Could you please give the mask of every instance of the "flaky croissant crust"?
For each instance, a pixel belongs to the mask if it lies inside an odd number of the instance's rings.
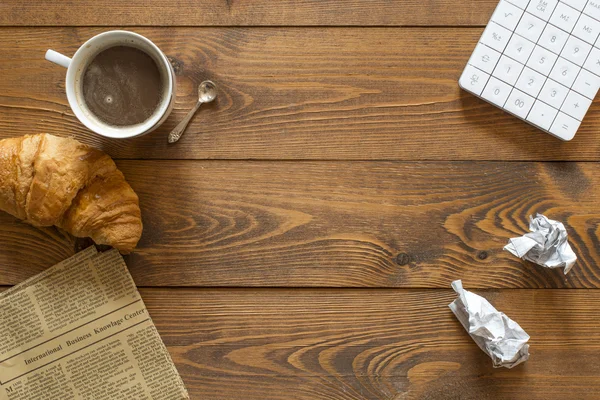
[[[0,140],[0,209],[35,226],[57,226],[77,237],[91,237],[96,243],[113,246],[123,253],[129,253],[135,248],[141,236],[142,230],[141,213],[137,196],[111,158],[103,152],[69,138],[62,138],[46,134],[40,134]]]

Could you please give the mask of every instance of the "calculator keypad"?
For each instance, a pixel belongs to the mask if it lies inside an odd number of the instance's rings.
[[[525,67],[518,80],[516,86],[516,88],[530,95],[530,96],[537,97],[544,84],[546,80],[545,76],[527,67]]]
[[[600,3],[597,1],[588,1],[585,8],[584,9],[584,13],[585,13],[593,18],[597,20],[600,20]]]
[[[471,92],[476,95],[480,96],[488,81],[490,77],[490,75],[476,68],[471,65],[467,65],[460,79],[459,83],[462,88]]]
[[[515,29],[524,11],[516,6],[506,1],[500,3],[496,9],[491,20],[506,28],[512,31]]]
[[[549,76],[549,77],[565,86],[570,87],[572,86],[581,68],[567,60],[561,57],[559,57],[554,66]]]
[[[509,0],[510,3],[514,5],[515,5],[521,9],[525,10],[526,9],[529,2],[529,0]]]
[[[569,88],[562,85],[552,79],[548,79],[545,83],[543,87],[539,97],[543,99],[548,104],[557,109],[560,109],[569,91]]]
[[[481,96],[485,99],[500,107],[503,107],[512,89],[511,86],[492,76],[485,87]]]
[[[497,64],[495,69],[492,75],[496,77],[509,84],[514,86],[522,71],[524,66],[520,63],[508,57],[503,55],[500,60]]]
[[[469,64],[470,64],[487,73],[491,74],[496,66],[501,57],[501,53],[481,43],[479,43],[476,48],[471,57]]]
[[[540,46],[536,45],[533,52],[528,61],[527,66],[546,76],[549,75],[555,63],[558,56],[550,51]]]
[[[579,127],[581,122],[573,118],[562,112],[559,112],[554,121],[550,129],[550,131],[554,132],[562,138],[569,140],[573,138]]]
[[[593,100],[597,93],[600,88],[600,77],[584,69],[582,69],[577,77],[573,86],[573,90],[585,96],[591,100]]]
[[[571,32],[580,16],[580,12],[567,5],[561,2],[557,4],[557,5],[550,19],[550,24],[559,28],[565,32]]]
[[[538,44],[544,48],[549,50],[555,54],[560,54],[563,48],[567,41],[569,34],[554,26],[549,23],[545,28],[541,36]]]
[[[511,31],[492,21],[486,28],[483,34],[481,39],[481,43],[483,43],[499,52],[503,52],[512,34]]]
[[[599,76],[600,76],[600,49],[594,47],[589,54],[587,59],[584,64],[584,68],[593,73]]]
[[[600,88],[600,1],[580,0],[501,0],[496,8],[459,81],[462,88],[564,140],[573,138]]]
[[[516,33],[522,37],[526,38],[533,42],[537,42],[545,27],[546,23],[542,20],[526,12],[522,17],[520,21],[517,26]]]
[[[563,0],[562,2],[566,4],[579,11],[583,11],[584,8],[587,3],[588,0]]]
[[[522,118],[526,118],[527,115],[531,109],[536,99],[516,89],[511,92],[505,106],[506,109],[516,115]]]
[[[600,33],[600,22],[586,15],[581,15],[572,33],[575,36],[585,41],[590,44],[594,44]]]
[[[518,35],[513,35],[510,40],[505,50],[504,54],[522,64],[526,64],[535,46],[533,42]]]
[[[561,57],[566,59],[579,66],[583,66],[592,48],[592,46],[577,38],[571,35],[561,53]]]
[[[549,21],[550,18],[558,2],[557,0],[531,0],[527,8],[527,12],[532,14],[545,21]]]
[[[559,111],[552,107],[541,101],[536,100],[533,107],[528,116],[527,120],[531,122],[545,130],[548,130],[551,126],[555,117]]]
[[[564,113],[578,120],[582,120],[591,104],[591,100],[573,91],[570,91],[567,96],[565,100],[561,109]]]

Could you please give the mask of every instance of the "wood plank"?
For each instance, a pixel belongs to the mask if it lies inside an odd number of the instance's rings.
[[[150,26],[224,26],[296,26],[317,25],[356,26],[375,25],[380,26],[427,25],[486,25],[498,0],[469,0],[465,1],[431,0],[425,4],[419,0],[386,1],[382,0],[282,0],[275,2],[264,0],[243,1],[221,0],[129,0],[125,2],[117,2],[108,0],[84,1],[57,0],[50,2],[3,0],[0,4],[0,25],[23,26],[59,25],[66,26]]]
[[[138,285],[151,286],[428,287],[449,287],[451,280],[462,278],[467,287],[549,288],[557,287],[600,288],[599,263],[600,179],[597,163],[431,162],[427,163],[357,162],[131,161],[117,163],[140,198],[145,228],[138,250],[127,258]],[[76,242],[52,229],[40,231],[1,213],[0,221],[0,284],[14,284],[73,254]],[[579,261],[566,277],[561,270],[548,270],[517,259],[502,249],[510,237],[519,236],[527,231],[527,216],[540,212],[565,223]]]
[[[38,132],[71,135],[102,148],[118,158],[219,159],[499,160],[599,160],[600,146],[596,132],[600,122],[600,106],[594,102],[575,140],[564,143],[461,91],[457,81],[481,33],[481,28],[450,29],[446,28],[297,28],[283,29],[261,28],[140,28],[136,30],[154,40],[174,61],[178,74],[178,91],[175,112],[160,130],[145,137],[126,141],[100,140],[77,121],[68,106],[64,92],[64,70],[44,60],[44,53],[48,47],[71,55],[85,39],[105,30],[100,28],[6,28],[0,30],[0,75],[0,138]],[[194,105],[197,84],[204,79],[213,79],[221,88],[218,101],[200,110],[183,139],[176,145],[167,145],[166,135]]]
[[[140,292],[159,331],[193,398],[239,399],[239,392],[247,399],[488,399],[562,399],[568,396],[579,399],[595,399],[600,385],[598,337],[595,321],[600,300],[598,290],[485,290],[477,292],[521,324],[531,336],[530,360],[511,370],[492,368],[490,360],[471,340],[446,306],[456,297],[450,290],[370,290],[199,289],[169,289],[141,288]]]
[[[492,368],[491,361],[472,341],[447,306],[457,296],[450,290],[221,290],[142,289],[141,293],[157,326],[193,398],[228,399],[237,400],[243,392],[245,399],[361,400],[368,399],[511,399],[596,399],[600,386],[599,342],[600,332],[597,328],[597,311],[600,306],[600,290],[507,290],[477,291],[518,323],[530,334],[530,360],[510,370]]]

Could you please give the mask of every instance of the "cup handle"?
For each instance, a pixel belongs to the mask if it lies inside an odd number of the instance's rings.
[[[49,49],[46,53],[45,55],[45,59],[56,64],[66,68],[68,68],[70,64],[71,60],[72,59],[64,55],[53,50]]]

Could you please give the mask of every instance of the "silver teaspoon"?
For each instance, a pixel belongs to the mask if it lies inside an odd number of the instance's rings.
[[[207,80],[202,82],[199,86],[198,91],[198,101],[194,107],[176,127],[170,133],[168,137],[168,143],[175,143],[180,139],[192,118],[202,104],[212,102],[216,98],[217,94],[216,86],[212,81]]]

